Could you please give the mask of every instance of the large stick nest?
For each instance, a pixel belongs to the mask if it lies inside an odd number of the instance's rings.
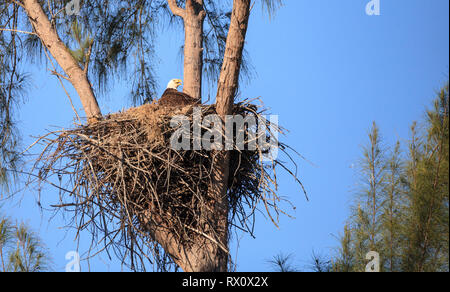
[[[193,243],[201,236],[215,241],[210,229],[206,235],[205,226],[215,226],[211,222],[211,209],[215,202],[208,194],[208,189],[211,184],[212,162],[215,151],[200,150],[176,151],[170,147],[170,138],[176,129],[172,128],[170,123],[173,116],[183,114],[192,120],[193,107],[189,106],[181,109],[164,108],[154,104],[149,104],[120,113],[109,115],[100,122],[67,130],[50,133],[38,140],[45,148],[35,165],[40,181],[49,181],[58,176],[61,202],[55,207],[73,212],[72,222],[79,231],[87,229],[93,236],[93,244],[103,243],[106,250],[112,247],[116,253],[134,269],[145,267],[145,258],[156,264],[160,270],[165,270],[168,257],[147,229],[162,226],[170,231],[183,246]],[[256,150],[230,150],[230,172],[228,187],[229,227],[235,227],[253,234],[255,212],[261,207],[276,226],[281,211],[278,206],[282,200],[277,193],[278,184],[275,169],[280,166],[290,174],[301,184],[296,175],[277,159],[267,162],[262,162],[262,157],[268,150],[258,145]],[[234,114],[245,116],[250,114],[260,118],[264,113],[263,108],[247,101],[234,105]],[[268,140],[279,129],[266,120],[267,131],[263,133]],[[215,107],[202,105],[201,110],[203,116],[215,113]],[[288,147],[278,142],[279,149],[285,153]],[[246,128],[246,134],[252,129]],[[208,129],[202,129],[203,134]]]

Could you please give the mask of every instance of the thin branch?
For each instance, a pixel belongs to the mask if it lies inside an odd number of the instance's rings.
[[[62,78],[63,78],[68,81],[71,82],[70,78],[66,76],[59,74],[61,73],[56,72],[56,68],[52,60],[47,52],[47,48],[45,46],[44,42],[41,40],[44,50],[44,52],[46,56],[53,68],[53,70],[48,70],[57,77],[64,91],[68,98],[72,108],[80,124],[81,122],[81,120],[79,115],[75,108],[71,97],[64,85],[61,79]]]
[[[25,31],[14,29],[0,28],[0,32],[1,31],[13,32],[26,34],[33,35],[37,35],[36,33],[32,32]]]
[[[49,69],[48,70],[54,75],[60,77],[70,82],[70,81],[69,77],[66,76],[61,74],[56,71]]]
[[[10,0],[10,2],[12,2],[17,5],[23,8],[24,8],[24,5],[21,3],[15,0]]]

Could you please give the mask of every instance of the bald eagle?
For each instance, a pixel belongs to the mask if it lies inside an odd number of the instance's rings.
[[[185,93],[178,91],[178,87],[182,85],[182,80],[178,79],[172,79],[168,84],[167,88],[158,102],[159,105],[171,107],[182,107],[199,103],[198,100],[192,97]]]

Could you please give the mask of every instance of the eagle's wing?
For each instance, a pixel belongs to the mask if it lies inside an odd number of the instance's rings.
[[[197,103],[198,103],[198,101],[187,94],[178,91],[174,89],[166,89],[162,96],[158,102],[159,105],[167,106],[176,107],[191,105]]]

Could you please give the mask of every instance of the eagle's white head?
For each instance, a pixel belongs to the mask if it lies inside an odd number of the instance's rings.
[[[172,79],[168,84],[167,89],[173,89],[177,90],[179,86],[183,85],[182,84],[182,80],[178,79]]]

